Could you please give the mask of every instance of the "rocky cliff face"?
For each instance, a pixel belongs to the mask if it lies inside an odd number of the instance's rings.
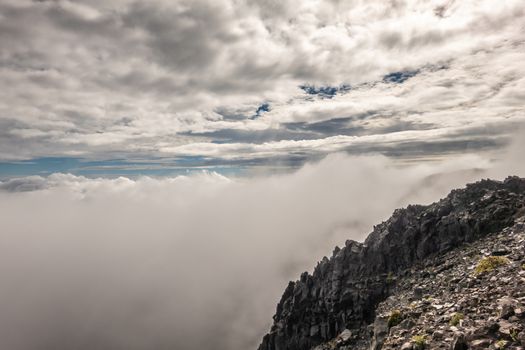
[[[456,251],[467,244],[485,239],[510,227],[525,214],[525,179],[510,177],[502,182],[485,180],[469,185],[464,189],[452,191],[446,198],[428,206],[415,205],[395,211],[390,219],[376,226],[364,243],[347,241],[344,247],[335,249],[330,259],[325,257],[316,267],[312,275],[304,272],[298,281],[289,283],[278,305],[271,330],[263,339],[258,350],[304,350],[316,347],[330,349],[381,349],[389,335],[389,328],[380,322],[378,305],[399,292],[401,283],[414,274],[421,264],[437,259],[447,252]]]

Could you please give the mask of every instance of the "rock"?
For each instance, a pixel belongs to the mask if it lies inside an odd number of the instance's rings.
[[[433,332],[432,337],[432,338],[436,340],[440,340],[444,338],[444,334],[443,331],[437,330]]]
[[[321,346],[318,350],[378,349],[389,350],[414,347],[413,337],[420,336],[425,340],[427,349],[443,349],[455,344],[459,349],[467,345],[489,348],[500,336],[510,341],[510,332],[525,329],[523,309],[525,294],[525,270],[520,269],[525,259],[525,179],[511,177],[502,182],[484,180],[453,191],[445,198],[428,206],[412,205],[395,211],[389,219],[376,226],[364,242],[347,241],[344,247],[335,249],[331,257],[322,259],[311,274],[303,273],[296,282],[290,282],[278,304],[270,332],[264,337],[258,350],[306,350]],[[475,269],[482,256],[507,256],[509,263],[484,274],[476,274]],[[388,316],[395,309],[401,310],[402,319],[399,325],[388,330]],[[504,297],[512,298],[516,303],[497,302]],[[459,314],[464,315],[453,322],[453,316]],[[453,334],[461,331],[461,338]]]
[[[472,332],[472,336],[478,338],[476,337],[481,337],[487,335],[492,335],[499,330],[500,326],[497,322],[493,321],[488,321],[485,323],[480,327],[476,329]]]
[[[423,289],[419,287],[415,287],[417,288],[414,288],[413,297],[416,300],[418,300],[422,298],[423,296]]]
[[[310,327],[310,337],[312,337],[316,336],[319,332],[319,326],[317,325],[315,325]]]
[[[399,328],[404,329],[408,329],[412,328],[415,324],[415,323],[412,319],[408,318],[404,320],[399,324]]]
[[[401,350],[413,350],[413,344],[409,342],[404,343],[401,347]]]
[[[388,335],[388,318],[384,317],[376,317],[376,320],[374,322],[374,327],[372,343],[371,342],[370,350],[379,350],[381,349],[385,339]]]
[[[319,345],[311,349],[314,350],[329,350],[331,349],[327,346],[323,344],[321,345]]]
[[[432,305],[432,308],[433,306],[436,310],[440,310],[444,308],[444,305],[434,304],[436,305]]]
[[[467,350],[469,349],[469,345],[464,334],[462,333],[460,333],[455,336],[451,346],[450,349],[453,350]]]
[[[498,316],[504,319],[507,319],[513,315],[514,315],[514,307],[516,304],[516,300],[513,299],[508,297],[503,297],[505,298],[500,299],[499,304],[500,311]]]
[[[500,320],[498,323],[499,327],[498,331],[503,334],[510,336],[512,330],[516,329],[515,328],[513,324],[505,320]]]
[[[352,332],[350,330],[346,329],[342,331],[338,337],[342,342],[346,342],[350,339],[352,338]]]
[[[518,333],[517,338],[519,342],[523,345],[525,345],[525,331],[520,331],[522,332]]]
[[[491,255],[494,256],[502,256],[510,254],[512,252],[506,246],[502,245],[499,245],[493,248]]]
[[[489,348],[490,345],[492,341],[490,340],[492,339],[485,338],[484,339],[480,339],[474,340],[470,343],[470,346],[472,350],[480,350]]]

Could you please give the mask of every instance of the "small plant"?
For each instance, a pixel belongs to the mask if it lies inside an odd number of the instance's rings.
[[[525,263],[521,265],[522,270],[525,270]]]
[[[390,271],[387,276],[386,279],[387,284],[391,284],[393,283],[395,279],[393,273]]]
[[[425,349],[426,343],[426,337],[423,335],[417,335],[413,337],[412,340],[414,344],[414,349],[419,350]]]
[[[449,322],[450,325],[453,326],[457,326],[460,322],[463,318],[464,320],[464,315],[461,313],[455,313],[451,318]]]
[[[507,345],[508,342],[505,340],[498,340],[495,345],[497,349],[504,349]]]
[[[402,315],[401,311],[396,309],[391,311],[388,321],[388,327],[390,328],[395,326],[402,322]]]
[[[510,331],[510,335],[511,339],[515,342],[518,342],[518,330],[516,329],[511,329]]]
[[[475,269],[475,274],[481,274],[487,272],[493,271],[496,268],[506,265],[510,262],[508,258],[499,256],[490,256],[482,259],[478,262],[478,264]]]

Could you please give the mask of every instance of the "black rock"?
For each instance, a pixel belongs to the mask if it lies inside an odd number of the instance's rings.
[[[492,256],[502,256],[507,255],[511,252],[510,251],[507,247],[500,245],[495,247],[494,248],[491,253]]]
[[[412,205],[395,211],[388,220],[376,226],[364,243],[348,241],[344,247],[335,249],[330,259],[324,259],[317,266],[311,276],[305,272],[297,282],[290,282],[278,304],[271,331],[263,337],[259,350],[307,350],[336,338],[346,328],[356,335],[352,349],[369,349],[372,341],[369,330],[376,317],[375,310],[377,305],[391,295],[396,283],[396,276],[406,277],[417,272],[415,268],[428,259],[512,226],[517,216],[522,215],[525,207],[525,179],[511,177],[502,182],[486,180],[467,185],[465,189],[454,190],[445,198],[428,206]],[[429,276],[445,272],[453,266],[445,263],[435,269],[426,269],[421,273]],[[420,297],[418,290],[413,297]]]
[[[464,334],[459,334],[455,336],[455,337],[451,347],[451,350],[467,350],[469,349],[469,345]]]

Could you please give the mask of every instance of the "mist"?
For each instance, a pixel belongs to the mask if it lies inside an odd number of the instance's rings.
[[[255,349],[269,326],[277,303],[288,281],[295,280],[302,271],[310,271],[324,255],[329,256],[335,245],[343,245],[346,239],[363,240],[375,224],[387,218],[394,209],[412,203],[429,203],[446,195],[452,188],[461,187],[467,182],[494,175],[524,174],[519,147],[514,143],[503,162],[494,162],[483,156],[467,156],[417,164],[404,164],[382,156],[353,157],[343,154],[334,154],[289,174],[248,178],[228,178],[212,172],[174,178],[92,179],[65,174],[16,179],[0,183],[0,207],[2,227],[0,237],[0,348],[14,350],[41,349],[119,349],[236,350]]]

